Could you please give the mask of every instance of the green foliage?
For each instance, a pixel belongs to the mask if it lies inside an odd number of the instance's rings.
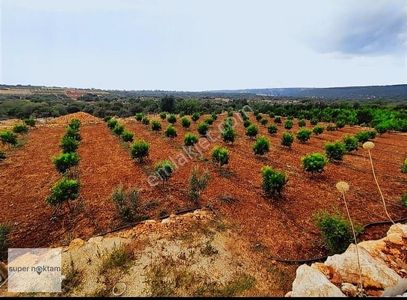
[[[263,118],[261,114],[260,113],[256,115],[256,120],[259,121],[263,119],[261,118]]]
[[[246,129],[248,127],[253,124],[249,121],[251,120],[245,119],[247,120],[244,120],[243,124]]]
[[[168,181],[168,180],[172,175],[175,170],[175,165],[169,160],[165,160],[158,162],[155,166],[155,171],[162,181]]]
[[[330,124],[326,127],[327,131],[336,131],[337,130],[337,126],[332,124]]]
[[[11,226],[7,224],[0,224],[0,261],[5,260],[6,260],[9,246],[9,235],[11,232]]]
[[[198,140],[197,136],[191,133],[186,133],[184,139],[184,145],[187,146],[192,146],[198,142]]]
[[[113,129],[113,133],[119,136],[121,136],[124,131],[124,129],[125,129],[123,125],[119,124],[117,124]]]
[[[191,118],[195,123],[200,117],[200,113],[196,112],[194,113],[193,114]]]
[[[322,126],[316,125],[313,129],[313,133],[316,135],[322,134],[324,131],[324,127]]]
[[[256,155],[264,155],[265,153],[269,152],[269,146],[270,148],[269,141],[266,137],[262,136],[258,136],[256,139],[256,141],[253,146],[253,150]]]
[[[142,121],[143,117],[144,119],[144,114],[140,112],[141,113],[136,113],[135,118],[137,121]]]
[[[211,112],[211,117],[214,122],[218,117],[216,113],[214,111],[212,114]]]
[[[0,139],[3,144],[10,144],[14,146],[17,145],[17,135],[14,133],[10,131],[4,131],[0,132]]]
[[[313,153],[306,155],[301,158],[302,165],[305,171],[312,173],[322,173],[324,169],[324,168],[328,162],[328,160],[325,155],[324,155],[320,153]]]
[[[125,222],[131,222],[138,221],[142,218],[137,214],[139,203],[139,193],[137,189],[131,188],[126,190],[122,185],[119,185],[113,192],[111,197],[116,207],[117,212],[121,219]]]
[[[174,114],[172,114],[167,117],[167,121],[172,124],[176,123],[177,118],[176,117]]]
[[[302,119],[298,121],[298,126],[301,127],[305,127],[306,125],[306,121],[303,119]]]
[[[332,214],[322,211],[317,214],[315,218],[316,220],[316,224],[320,231],[322,235],[324,241],[327,248],[331,254],[340,253],[344,252],[347,248],[353,241],[353,236],[350,223],[343,217],[339,213]],[[362,232],[362,228],[360,226],[356,226],[355,230],[358,233]]]
[[[143,161],[143,159],[149,155],[149,151],[150,147],[149,143],[143,140],[135,140],[131,146],[131,154],[132,158],[137,160],[139,161]]]
[[[252,138],[253,137],[255,137],[258,133],[258,127],[254,124],[252,124],[246,128],[246,135]]]
[[[310,123],[312,126],[316,126],[318,123],[318,119],[314,118],[312,118],[310,122]]]
[[[150,121],[148,117],[146,116],[144,116],[141,121],[143,123],[141,124],[148,125],[150,124]]]
[[[56,168],[59,172],[64,173],[70,168],[79,164],[79,157],[77,153],[73,152],[69,152],[67,153],[62,153],[57,156],[53,158],[53,162]]]
[[[263,118],[263,119],[260,120],[260,124],[264,126],[267,125],[268,121],[268,120]]]
[[[28,126],[24,124],[16,124],[13,128],[12,130],[13,132],[18,134],[23,133],[27,133],[28,131]]]
[[[294,140],[294,135],[289,132],[284,132],[282,136],[281,143],[281,145],[286,146],[284,147],[288,147],[290,148]]]
[[[31,118],[25,118],[23,121],[27,126],[34,127],[36,123],[36,120],[34,118],[30,117]]]
[[[233,128],[234,127],[226,127],[221,133],[221,135],[224,141],[228,143],[228,142],[233,143],[235,140],[237,134]]]
[[[401,198],[401,202],[403,206],[407,207],[407,192],[404,192]]]
[[[281,124],[282,122],[282,120],[280,116],[275,116],[274,118],[274,122],[277,124]]]
[[[72,136],[64,135],[61,140],[60,145],[60,146],[65,154],[66,153],[75,152],[77,149],[79,145],[79,141],[73,137]]]
[[[116,119],[112,118],[111,118],[107,121],[107,125],[110,129],[114,130],[112,129],[115,128],[118,123],[118,121]]]
[[[159,115],[162,120],[165,120],[167,116],[167,113],[165,112],[161,112]]]
[[[5,152],[0,150],[0,161],[4,160],[5,158],[6,160],[6,153]]]
[[[380,134],[386,133],[389,129],[387,125],[382,123],[379,124],[374,127],[376,131]]]
[[[229,160],[229,153],[228,149],[223,147],[217,146],[215,146],[212,151],[212,160],[213,162],[218,164],[220,167],[226,164],[228,164]]]
[[[208,118],[205,118],[204,122],[208,124],[208,125],[212,125],[214,121],[215,120],[211,117],[206,117]]]
[[[151,123],[151,129],[154,131],[160,131],[161,129],[161,123],[157,120],[153,120]]]
[[[181,123],[184,128],[189,128],[191,123],[191,122],[188,117],[182,117],[181,119]]]
[[[126,142],[132,142],[134,137],[134,134],[131,132],[127,130],[124,130],[122,134],[121,135],[123,141]]]
[[[336,123],[336,127],[338,128],[342,128],[345,127],[346,124],[344,120],[338,120]]]
[[[62,204],[66,201],[73,200],[74,200],[78,197],[79,193],[79,183],[77,180],[73,179],[69,179],[65,177],[64,177],[55,183],[51,190],[51,196],[47,197],[46,201],[49,205],[54,206]]]
[[[363,143],[369,141],[367,140],[374,139],[376,136],[376,131],[372,130],[368,130],[366,131],[361,131],[356,134],[355,137],[359,142],[359,143]]]
[[[208,170],[203,171],[197,167],[195,166],[192,170],[191,174],[189,178],[189,186],[188,193],[191,199],[195,202],[199,200],[201,192],[207,187],[209,180],[210,176]]]
[[[303,143],[307,142],[310,138],[311,137],[312,131],[308,129],[303,128],[299,130],[296,135],[297,139],[302,143]]]
[[[112,116],[106,116],[102,119],[106,122],[107,122],[112,119]]]
[[[358,139],[355,137],[348,135],[346,135],[342,140],[345,146],[346,152],[351,152],[357,150],[359,145],[358,144]]]
[[[289,130],[290,129],[293,127],[293,121],[289,119],[287,119],[284,123],[284,128]]]
[[[233,110],[229,110],[227,113],[228,118],[229,117],[233,117],[233,112],[234,114]]]
[[[401,172],[403,173],[407,173],[407,158],[406,158],[403,163],[401,168]]]
[[[176,101],[174,96],[170,95],[171,96],[165,95],[161,100],[160,107],[161,111],[166,111],[171,113],[175,111]]]
[[[329,142],[324,145],[326,156],[327,156],[329,160],[342,160],[345,153],[346,153],[346,149],[345,145],[341,142],[340,141],[337,141],[333,142]]]
[[[285,173],[275,170],[272,167],[268,166],[264,166],[261,170],[263,182],[262,187],[267,196],[280,196],[288,180],[288,178]]]
[[[69,124],[67,125],[74,130],[78,131],[80,127],[81,123],[79,119],[71,119]]]
[[[277,126],[273,124],[272,124],[268,126],[268,132],[271,134],[276,134],[278,130]]]
[[[202,122],[198,124],[197,129],[198,133],[204,136],[207,133],[209,126],[206,122]]]
[[[177,136],[177,134],[175,129],[173,125],[169,125],[166,129],[165,131],[165,135],[168,137],[173,138]]]

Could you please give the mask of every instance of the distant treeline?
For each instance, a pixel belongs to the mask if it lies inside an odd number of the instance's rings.
[[[194,98],[169,96],[155,97],[134,97],[115,95],[103,95],[85,94],[75,101],[61,94],[49,95],[34,94],[27,96],[0,96],[0,119],[17,118],[27,118],[31,116],[38,118],[45,117],[55,117],[81,111],[86,112],[98,117],[114,116],[125,117],[133,116],[138,112],[151,113],[158,113],[162,111],[189,115],[195,112],[208,113],[233,110],[237,111],[248,105],[255,112],[264,113],[273,116],[277,115],[329,122],[340,122],[348,124],[364,124],[402,131],[407,131],[407,103],[403,101],[391,103],[385,100],[363,101],[336,101],[284,98],[271,98],[251,97],[247,99],[241,96],[234,98],[221,99],[208,97],[198,99]]]

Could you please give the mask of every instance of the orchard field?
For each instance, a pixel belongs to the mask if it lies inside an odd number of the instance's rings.
[[[1,149],[5,156],[0,162],[0,224],[10,226],[9,247],[38,247],[67,244],[74,238],[85,238],[124,226],[129,220],[111,196],[118,187],[137,190],[137,199],[131,220],[157,219],[184,210],[200,207],[207,207],[231,222],[242,237],[257,247],[261,247],[274,257],[298,259],[325,255],[327,251],[315,219],[320,211],[345,215],[343,200],[334,185],[339,181],[346,181],[350,187],[347,197],[353,219],[360,225],[378,221],[387,221],[381,198],[372,174],[368,151],[362,148],[360,140],[356,150],[344,154],[342,160],[332,160],[319,172],[312,174],[304,170],[301,158],[308,154],[318,152],[325,155],[325,144],[372,129],[355,125],[327,130],[328,123],[317,123],[325,130],[318,135],[311,131],[309,140],[300,141],[295,135],[306,127],[311,130],[316,127],[306,120],[304,127],[300,128],[298,119],[292,119],[292,129],[286,122],[288,118],[281,118],[281,123],[265,114],[258,117],[251,112],[244,119],[239,112],[224,112],[213,116],[203,114],[194,122],[189,115],[190,127],[185,129],[178,114],[173,125],[177,136],[172,136],[167,129],[171,120],[168,114],[121,118],[103,119],[81,112],[52,119],[41,119],[25,133],[18,134],[20,144],[13,147],[4,142]],[[407,134],[393,131],[368,137],[375,145],[371,152],[377,178],[387,203],[389,213],[394,220],[407,217],[407,208],[400,199],[407,189],[407,175],[400,170],[407,155]],[[55,166],[52,159],[61,152],[60,141],[73,119],[80,120],[80,139],[75,154],[80,160],[66,172],[77,181],[79,188],[76,198],[56,206],[48,202],[53,185],[64,176]],[[282,188],[271,196],[264,189],[261,169],[266,166],[283,173],[286,181]],[[207,185],[196,198],[191,197],[190,176],[196,167],[209,175]],[[149,146],[147,155],[139,161],[133,154],[132,139],[145,141]],[[173,166],[167,179],[158,176],[156,163],[169,159],[168,166]],[[253,149],[257,137],[264,136],[268,141],[268,149],[256,155]],[[212,152],[216,145],[228,149],[227,162],[218,155],[218,161],[213,161]],[[366,239],[380,236],[387,227],[366,229],[361,238]],[[225,142],[221,134],[225,128],[225,122],[231,124],[234,142]],[[291,132],[294,137],[291,147],[280,145],[284,132]],[[189,132],[197,137],[197,143],[191,146],[185,145],[184,136]],[[0,131],[10,129],[19,120],[0,123]],[[250,123],[259,131],[250,137],[246,134]],[[269,133],[270,124],[275,124],[277,133]],[[128,143],[124,140],[122,131],[126,131]]]

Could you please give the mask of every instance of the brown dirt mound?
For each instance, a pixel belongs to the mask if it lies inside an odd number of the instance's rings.
[[[59,125],[68,125],[71,119],[78,119],[80,120],[82,124],[92,124],[101,123],[102,121],[98,118],[91,115],[87,113],[81,112],[76,112],[78,113],[74,113],[62,116],[52,119],[48,122],[48,124]]]

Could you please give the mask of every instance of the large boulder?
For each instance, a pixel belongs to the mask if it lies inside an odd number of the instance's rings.
[[[293,283],[293,287],[292,292],[290,295],[291,297],[306,296],[310,297],[314,296],[325,297],[345,297],[345,296],[338,287],[333,284],[326,278],[324,274],[314,268],[307,265],[301,265],[297,270],[296,274],[296,278]]]

